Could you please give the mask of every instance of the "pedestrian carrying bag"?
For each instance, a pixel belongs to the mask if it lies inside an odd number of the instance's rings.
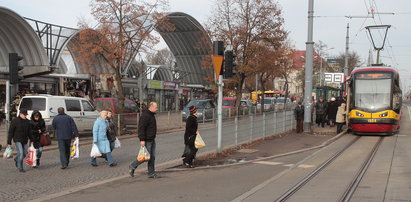
[[[117,137],[116,138],[114,142],[114,148],[120,148],[121,146],[121,142],[119,141]]]
[[[142,162],[150,160],[150,155],[148,151],[145,146],[144,146],[140,147],[140,148],[139,152],[137,156],[137,161]]]
[[[92,157],[96,158],[102,156],[102,155],[99,150],[97,145],[95,144],[93,144],[92,149],[90,155]]]
[[[72,145],[70,155],[71,159],[78,158],[79,158],[79,140],[80,139],[76,138]]]
[[[30,166],[36,166],[37,158],[36,150],[34,146],[33,145],[32,143],[30,147],[29,147],[27,156],[26,160],[26,164]]]
[[[3,158],[6,159],[13,158],[13,151],[11,146],[7,146],[4,153],[3,154]]]
[[[200,148],[205,147],[205,143],[202,138],[199,132],[198,131],[196,136],[195,143],[195,148],[199,149]]]
[[[42,146],[46,146],[51,145],[51,138],[48,132],[47,133],[43,133],[40,138],[40,142]]]

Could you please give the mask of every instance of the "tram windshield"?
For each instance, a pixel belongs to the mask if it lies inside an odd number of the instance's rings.
[[[375,110],[386,108],[390,107],[391,82],[391,79],[356,79],[355,82],[355,90],[354,94],[355,102],[355,106],[359,108]]]

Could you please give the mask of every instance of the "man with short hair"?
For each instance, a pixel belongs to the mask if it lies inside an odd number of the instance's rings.
[[[73,119],[73,118],[66,114],[63,107],[59,107],[58,110],[58,115],[54,117],[53,122],[52,120],[52,125],[55,130],[55,135],[58,141],[58,145],[60,153],[60,155],[61,169],[65,169],[68,167],[70,156],[70,149],[71,141],[74,137],[77,139],[79,135],[78,134],[77,126],[76,125]]]
[[[155,141],[157,129],[155,114],[158,109],[156,102],[150,102],[148,108],[149,109],[143,109],[138,126],[138,137],[140,140],[140,145],[141,147],[145,146],[150,154],[150,159],[148,162],[148,178],[158,178],[157,174],[155,174],[155,157],[156,143]],[[135,158],[129,167],[129,173],[131,177],[134,177],[134,171],[139,165],[144,163],[139,161]]]
[[[27,114],[27,109],[20,109],[19,116],[13,119],[11,122],[9,129],[7,141],[8,146],[11,146],[11,142],[13,139],[17,151],[17,155],[14,159],[16,167],[18,168],[19,172],[26,172],[23,168],[23,161],[26,156],[28,139],[32,140],[30,121],[26,118]]]

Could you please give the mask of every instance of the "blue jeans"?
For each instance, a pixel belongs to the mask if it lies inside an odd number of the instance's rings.
[[[105,158],[106,158],[107,162],[108,160],[109,165],[112,165],[114,162],[113,158],[111,154],[111,152],[109,152],[101,155]],[[91,160],[91,164],[93,165],[97,165],[96,159],[98,158],[92,157]]]
[[[17,163],[17,168],[19,169],[23,169],[23,161],[26,156],[27,152],[27,144],[25,143],[19,142],[15,142],[16,150],[17,150],[17,154],[15,158],[14,159]]]
[[[70,155],[70,151],[71,139],[67,139],[69,140],[58,140],[58,145],[60,153],[60,158],[61,166],[63,167],[67,167],[69,163]]]
[[[153,141],[147,142],[146,140],[145,145],[145,146],[150,154],[150,159],[148,162],[148,175],[153,175],[155,171],[155,157],[156,145],[155,141]],[[145,162],[138,162],[136,157],[135,160],[131,163],[130,167],[133,169],[135,169],[141,164]]]
[[[42,155],[43,147],[38,147],[40,148],[36,149],[36,153],[37,159],[38,161],[40,159]]]

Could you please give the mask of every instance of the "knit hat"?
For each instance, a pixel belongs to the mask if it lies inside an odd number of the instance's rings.
[[[189,108],[190,114],[193,114],[197,112],[197,107],[194,106],[190,106]]]

